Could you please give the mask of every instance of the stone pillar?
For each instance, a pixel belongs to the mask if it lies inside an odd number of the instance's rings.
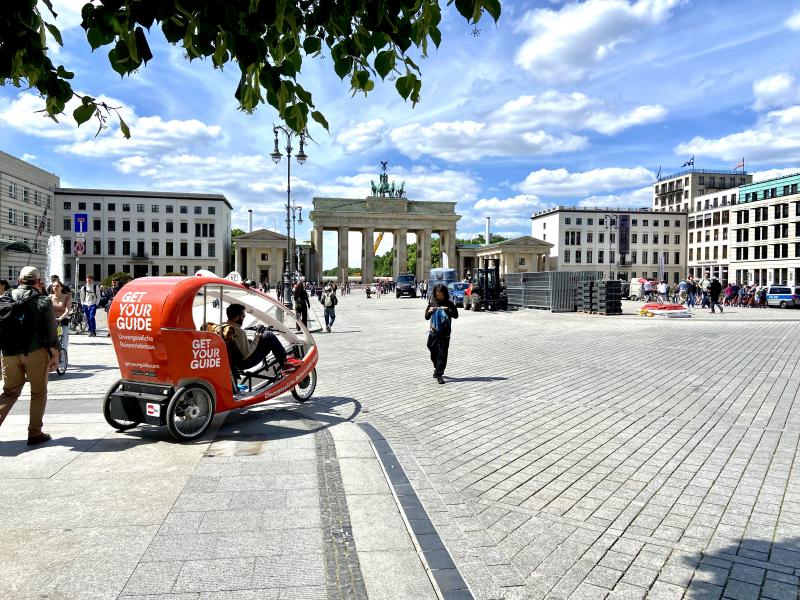
[[[312,279],[319,283],[322,283],[323,257],[323,228],[321,227],[314,226],[312,232],[312,253],[313,259],[310,271],[310,275]]]
[[[242,250],[237,244],[235,251],[235,263],[234,268],[235,272],[241,274],[242,255]]]
[[[440,232],[441,241],[440,242],[440,247],[447,258],[443,262],[443,266],[458,269],[458,262],[456,256],[456,230],[445,230]],[[459,270],[458,275],[460,279],[461,275]]]
[[[368,284],[372,283],[374,267],[374,229],[370,228],[366,228],[362,230],[362,284]]]
[[[432,266],[431,243],[432,230],[429,228],[418,232],[418,247],[420,250],[420,254],[418,258],[418,269],[421,263],[423,278],[427,278]]]
[[[348,239],[349,227],[338,227],[338,267],[337,274],[339,283],[347,281],[349,276],[348,261]]]
[[[393,230],[394,244],[393,277],[396,281],[399,273],[407,271],[407,230],[405,229]]]

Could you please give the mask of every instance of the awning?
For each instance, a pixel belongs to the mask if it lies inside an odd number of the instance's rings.
[[[29,245],[23,242],[18,241],[4,240],[0,240],[0,252],[10,252],[31,253],[32,250]]]

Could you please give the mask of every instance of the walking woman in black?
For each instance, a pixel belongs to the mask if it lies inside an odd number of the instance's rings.
[[[303,282],[298,282],[294,289],[294,300],[295,312],[300,319],[304,326],[307,326],[308,316],[308,310],[310,306],[310,299]]]
[[[451,320],[458,318],[457,308],[449,298],[447,287],[443,284],[438,284],[433,287],[430,301],[425,312],[425,319],[431,321],[431,326],[428,337],[427,346],[430,352],[431,360],[434,366],[434,371],[433,375],[437,380],[439,384],[445,384],[443,377],[447,362],[451,331]]]

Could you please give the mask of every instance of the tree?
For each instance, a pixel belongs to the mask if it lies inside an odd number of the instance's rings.
[[[233,228],[231,231],[232,242],[230,252],[230,264],[232,269],[235,264],[235,241],[237,237],[245,234],[246,232],[244,230],[237,228]]]
[[[478,234],[476,237],[468,239],[457,239],[456,242],[458,244],[478,244],[482,245],[485,244],[485,238],[484,234]],[[491,243],[497,243],[510,239],[490,232]]]
[[[411,52],[427,57],[429,41],[437,47],[441,44],[441,0],[352,0],[346,3],[330,0],[99,0],[82,6],[82,26],[92,50],[108,47],[109,66],[122,76],[132,74],[153,58],[146,31],[158,26],[168,41],[183,48],[189,60],[210,59],[216,69],[234,63],[240,70],[240,79],[234,94],[241,110],[250,112],[264,102],[274,107],[286,124],[297,132],[306,127],[309,117],[328,129],[326,118],[314,108],[312,96],[298,81],[305,57],[322,57],[325,51],[331,58],[333,69],[341,79],[349,78],[352,93],[373,91],[376,79],[391,77],[400,96],[414,105],[420,101],[421,71]],[[101,129],[114,108],[97,101],[93,96],[76,94],[70,82],[75,76],[65,65],[54,66],[47,49],[47,31],[58,44],[63,44],[51,0],[5,0],[0,11],[0,82],[36,88],[46,101],[46,113],[55,120],[76,95],[81,102],[71,115],[79,125],[96,116]],[[496,22],[501,14],[500,0],[448,0],[469,23],[477,23],[485,10]],[[120,116],[120,129],[127,138],[131,133]]]

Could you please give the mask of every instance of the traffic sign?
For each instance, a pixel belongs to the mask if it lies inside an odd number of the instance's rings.
[[[78,239],[74,244],[74,253],[76,256],[80,256],[84,254],[85,252],[85,242],[86,241]]]
[[[73,217],[74,219],[74,226],[73,228],[76,233],[86,233],[88,230],[88,213],[74,213]]]

